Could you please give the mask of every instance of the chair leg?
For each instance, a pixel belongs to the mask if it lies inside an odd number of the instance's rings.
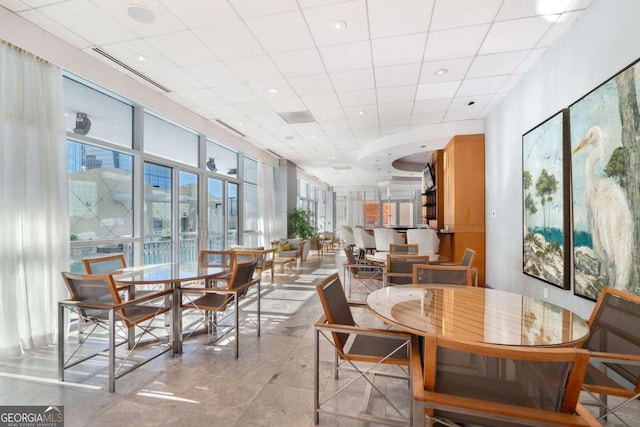
[[[237,359],[239,356],[239,301],[238,294],[234,294],[235,304],[235,315],[234,313],[235,319],[235,332],[234,330],[235,336],[235,358]]]
[[[109,312],[109,363],[108,361],[109,369],[109,392],[114,394],[115,390],[115,330],[115,312],[112,308]]]
[[[260,337],[261,333],[261,282],[262,281],[258,280],[257,285],[257,336]]]
[[[315,329],[314,338],[314,423],[317,425],[319,422],[319,333],[320,333],[318,329]]]

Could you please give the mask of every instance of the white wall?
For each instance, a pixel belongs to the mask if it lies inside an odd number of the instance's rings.
[[[640,0],[596,0],[568,31],[541,59],[488,117],[485,124],[486,176],[486,258],[487,284],[494,288],[512,291],[543,298],[543,289],[547,288],[549,301],[572,310],[587,318],[594,305],[590,301],[574,296],[572,290],[565,291],[522,274],[522,222],[521,147],[523,134],[563,108],[567,107],[640,57],[640,27],[637,22],[640,15]],[[490,215],[492,210],[496,211],[496,218]]]

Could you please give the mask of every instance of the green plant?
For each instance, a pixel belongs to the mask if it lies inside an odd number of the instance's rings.
[[[289,213],[289,232],[291,236],[307,239],[316,234],[314,219],[314,215],[312,212],[298,208]]]

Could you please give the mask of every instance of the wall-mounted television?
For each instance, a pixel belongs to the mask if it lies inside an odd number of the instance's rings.
[[[433,173],[432,169],[429,163],[427,163],[423,171],[423,178],[422,182],[424,191],[428,191],[432,190],[435,185],[435,177]]]

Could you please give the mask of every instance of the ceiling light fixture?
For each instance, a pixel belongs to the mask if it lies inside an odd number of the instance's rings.
[[[345,30],[347,25],[344,21],[336,21],[332,23],[331,22],[330,29],[336,32],[340,32]]]
[[[271,94],[275,94],[279,93],[279,90],[276,88],[271,88],[266,91]]]
[[[360,115],[363,115],[367,113],[365,112],[367,111],[362,110],[358,111],[359,116]]]
[[[238,121],[237,123],[238,125],[242,125],[245,123],[241,121]]]
[[[438,69],[435,73],[435,75],[442,76],[447,74],[448,73],[448,69],[444,68],[440,69]]]
[[[146,62],[148,61],[148,57],[142,54],[135,54],[135,57],[138,61],[142,62]]]
[[[148,9],[142,6],[138,5],[128,5],[126,8],[127,14],[134,20],[140,23],[146,24],[150,24],[156,22],[156,18],[155,14]]]

